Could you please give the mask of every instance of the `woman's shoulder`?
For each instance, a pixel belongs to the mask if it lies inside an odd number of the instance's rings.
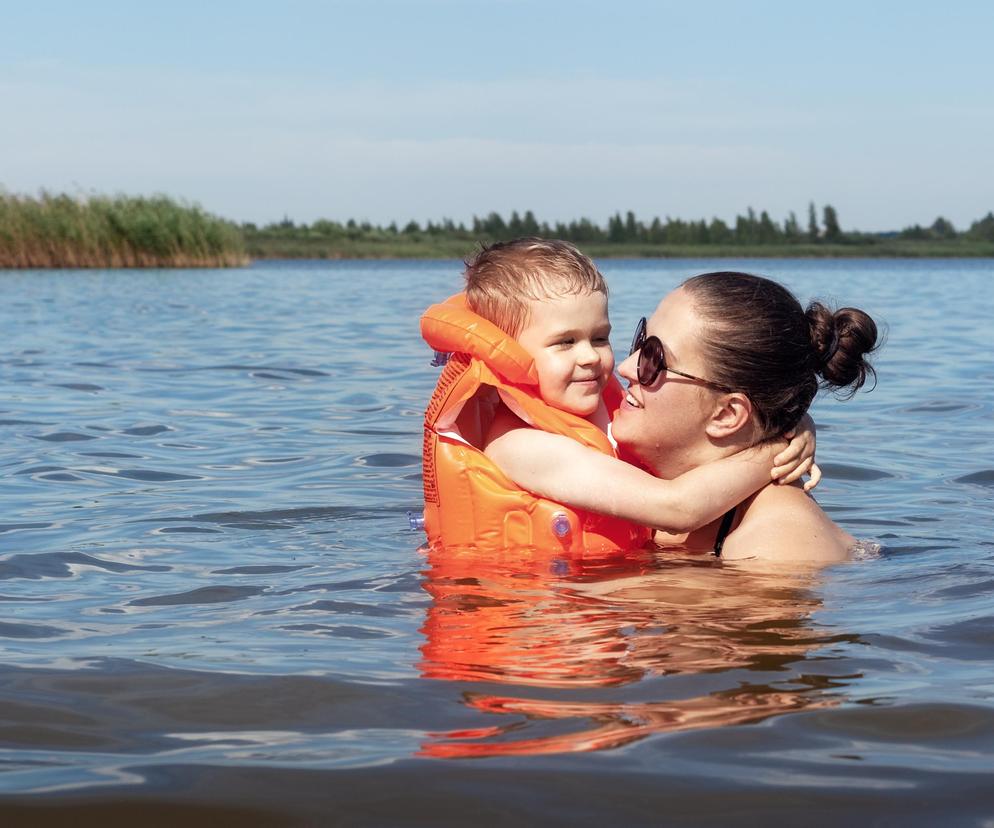
[[[723,550],[723,557],[730,560],[752,558],[823,562],[833,562],[845,560],[855,540],[831,520],[813,498],[798,485],[780,486],[770,484],[741,506],[737,524],[727,538]]]

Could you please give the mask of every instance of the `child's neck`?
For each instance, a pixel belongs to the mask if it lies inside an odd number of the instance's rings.
[[[608,413],[606,405],[601,399],[596,410],[585,418],[603,432],[607,434],[611,419]]]

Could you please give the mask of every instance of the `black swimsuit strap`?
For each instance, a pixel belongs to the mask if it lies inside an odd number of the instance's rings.
[[[714,549],[714,556],[720,557],[725,539],[728,534],[735,517],[737,507],[732,507],[723,517],[717,533]]]

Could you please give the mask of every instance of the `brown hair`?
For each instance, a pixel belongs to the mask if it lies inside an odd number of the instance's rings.
[[[812,302],[805,311],[791,292],[781,285],[766,278],[738,272],[714,272],[695,276],[683,283],[704,321],[703,348],[713,382],[747,393],[752,402],[764,439],[778,437],[795,426],[809,407],[819,387],[835,389],[848,399],[875,373],[865,357],[877,347],[877,326],[869,315],[857,308],[844,308],[833,312],[819,302]]]
[[[527,322],[528,310],[526,300],[544,299],[556,295],[573,295],[589,292],[608,293],[606,282],[592,261],[569,243],[558,240],[548,240],[535,237],[524,237],[483,247],[476,255],[465,261],[466,294],[469,308],[513,337],[519,334]]]

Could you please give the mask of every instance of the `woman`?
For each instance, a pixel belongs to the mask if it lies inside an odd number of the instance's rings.
[[[873,320],[862,311],[846,307],[834,313],[814,302],[805,311],[786,288],[768,279],[743,273],[719,272],[695,276],[665,297],[649,320],[639,327],[631,354],[618,369],[631,386],[613,422],[612,435],[627,458],[663,478],[673,478],[690,469],[781,436],[795,426],[808,409],[819,387],[856,391],[874,371],[864,357],[876,347],[877,333]],[[801,559],[826,563],[845,559],[855,540],[831,521],[799,484],[780,486],[771,484],[711,525],[686,535],[664,539],[690,549],[707,549],[725,558]],[[619,460],[591,456],[579,446],[570,459],[571,479],[528,462],[529,441],[537,451],[541,441],[561,438],[533,430],[511,429],[496,432],[485,451],[519,484],[548,498],[596,511],[610,501],[610,513],[627,516],[611,492]]]

